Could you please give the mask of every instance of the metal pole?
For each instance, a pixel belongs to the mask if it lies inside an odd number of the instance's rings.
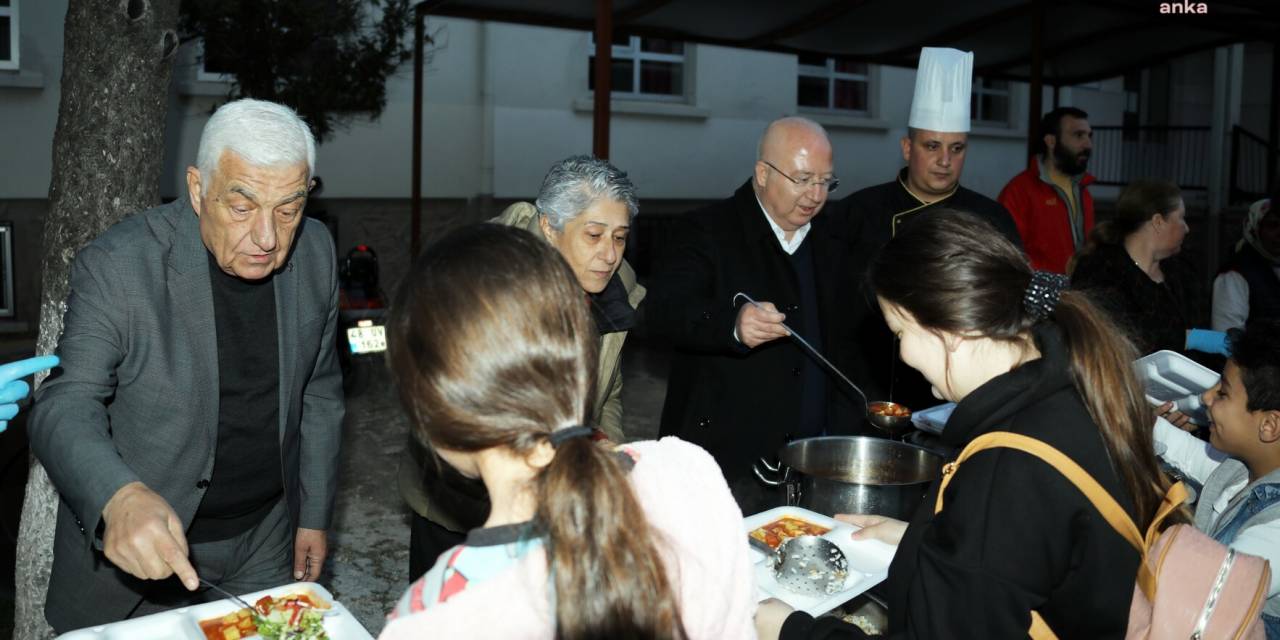
[[[1034,155],[1039,151],[1038,138],[1038,126],[1041,116],[1043,96],[1043,68],[1044,64],[1043,47],[1043,37],[1044,7],[1043,0],[1032,0],[1031,21],[1030,97],[1028,108],[1028,124],[1027,157]]]
[[[609,156],[610,126],[611,74],[612,70],[611,57],[613,38],[612,13],[612,0],[596,0],[595,33],[594,101],[593,106],[593,152],[596,157],[607,160]]]
[[[1267,174],[1269,182],[1267,189],[1280,189],[1280,36],[1272,41],[1271,80],[1269,114],[1268,153]]]
[[[412,108],[411,195],[411,206],[410,257],[416,257],[420,248],[421,221],[422,169],[422,133],[424,69],[425,2],[415,5],[413,104]]]

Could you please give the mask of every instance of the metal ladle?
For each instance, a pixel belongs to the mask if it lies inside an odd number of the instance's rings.
[[[784,323],[780,323],[789,335],[861,397],[867,419],[875,427],[886,432],[892,437],[897,437],[909,430],[911,426],[909,417],[896,416],[873,410],[873,408],[888,410],[902,405],[888,401],[869,401],[864,392],[798,333]],[[739,296],[758,309],[766,310],[745,292],[737,292],[731,302],[736,305]]]

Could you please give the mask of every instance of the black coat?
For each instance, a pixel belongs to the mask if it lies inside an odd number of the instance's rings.
[[[1072,288],[1085,291],[1093,302],[1104,309],[1121,330],[1125,331],[1142,356],[1160,350],[1171,350],[1185,354],[1186,331],[1190,328],[1188,308],[1191,293],[1189,268],[1175,258],[1160,261],[1165,281],[1158,284],[1136,264],[1122,244],[1102,244],[1079,258],[1071,277]]]
[[[943,511],[934,517],[936,482],[910,524],[890,567],[887,587],[891,637],[898,638],[998,639],[1026,637],[1032,609],[1039,611],[1058,638],[1104,639],[1124,637],[1140,554],[1114,531],[1081,492],[1054,468],[1029,454],[1007,448],[977,453],[960,466],[946,492]],[[944,442],[959,449],[983,433],[1001,430],[1027,435],[1050,444],[1079,464],[1133,516],[1133,501],[1113,467],[1100,433],[1073,386],[1061,337],[1054,325],[1041,325],[1035,336],[1043,357],[995,378],[971,393],[959,404],[942,433]],[[856,638],[862,635],[849,625],[815,624],[803,614],[793,614],[784,628],[783,638]]]
[[[1280,279],[1277,275],[1273,263],[1263,256],[1251,245],[1246,243],[1224,265],[1220,273],[1235,271],[1245,278],[1248,285],[1248,301],[1249,307],[1248,320],[1257,319],[1280,319]]]
[[[859,286],[857,295],[849,300],[848,317],[855,326],[856,342],[849,375],[875,398],[896,400],[915,410],[923,409],[941,402],[932,396],[929,385],[919,373],[899,361],[892,333],[888,330],[866,278],[869,265],[876,256],[903,228],[929,220],[929,213],[946,208],[971,213],[992,224],[1002,235],[1021,248],[1021,240],[1012,217],[1000,203],[960,186],[948,198],[924,204],[905,187],[906,169],[895,180],[859,190],[834,205],[832,214],[843,219],[851,242],[851,276]]]
[[[752,462],[763,455],[772,458],[791,435],[795,435],[801,408],[801,368],[809,358],[792,339],[779,339],[749,350],[733,337],[738,308],[733,296],[740,291],[761,302],[770,301],[787,316],[785,323],[798,330],[805,322],[804,314],[817,313],[822,337],[819,348],[838,368],[849,343],[849,325],[841,318],[839,305],[849,298],[846,241],[836,221],[823,212],[814,218],[805,241],[812,249],[818,309],[800,308],[798,279],[790,257],[782,250],[748,181],[731,198],[683,216],[649,289],[645,313],[652,332],[671,341],[675,348],[660,434],[675,435],[708,449],[731,481],[749,476]],[[830,376],[824,376],[827,433],[844,433],[855,429],[861,413],[860,399],[855,410],[846,390]]]

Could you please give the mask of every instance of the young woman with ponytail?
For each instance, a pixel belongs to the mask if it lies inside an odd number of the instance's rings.
[[[715,462],[703,450],[673,438],[612,449],[598,444],[585,420],[592,415],[598,342],[586,300],[572,272],[553,247],[521,229],[479,224],[449,234],[419,257],[395,299],[388,324],[388,358],[392,374],[417,437],[457,472],[484,482],[492,504],[486,523],[442,556],[402,597],[380,638],[754,638],[755,587],[740,513]]]
[[[1153,415],[1130,369],[1134,348],[1081,293],[1063,290],[1064,276],[1032,271],[1025,256],[991,227],[972,215],[943,210],[897,236],[874,261],[870,278],[889,327],[899,337],[902,361],[923,373],[940,398],[958,402],[940,437],[957,451],[982,434],[1001,430],[1029,436],[1055,447],[1084,468],[1146,530],[1168,485],[1159,472],[1152,447]],[[843,516],[863,528],[855,536],[899,544],[886,583],[891,638],[1026,638],[1034,609],[1060,638],[1123,638],[1140,558],[1139,553],[1110,527],[1084,495],[1057,470],[1034,456],[1010,449],[980,451],[957,468],[945,492],[943,509],[935,515],[937,482],[909,524],[874,516]],[[795,612],[782,625],[782,638],[860,637],[857,629]],[[773,613],[767,605],[757,619],[767,621]]]

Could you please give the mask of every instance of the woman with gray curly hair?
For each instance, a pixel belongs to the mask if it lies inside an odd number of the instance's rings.
[[[600,343],[592,423],[611,441],[623,442],[621,352],[628,332],[637,322],[636,310],[646,294],[630,265],[622,257],[638,205],[635,187],[625,172],[598,158],[580,154],[555,163],[545,176],[535,203],[517,202],[489,222],[526,230],[550,243],[567,262],[589,301]],[[461,542],[465,532],[483,523],[489,505],[484,486],[461,477],[446,466],[435,465],[431,453],[412,440],[400,465],[399,482],[401,494],[413,509],[410,556],[411,581],[431,567],[440,553]]]

